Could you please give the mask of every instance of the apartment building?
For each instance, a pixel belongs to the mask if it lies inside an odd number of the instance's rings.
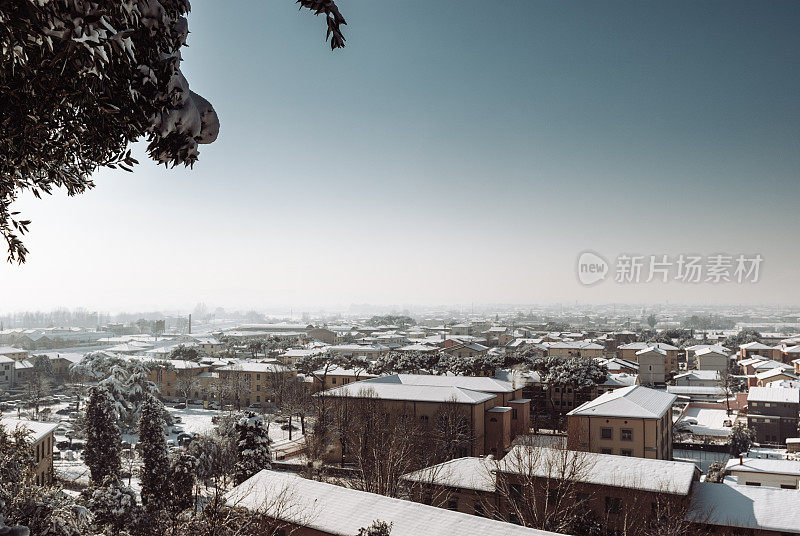
[[[780,358],[780,348],[775,348],[756,341],[744,344],[739,346],[739,352],[741,360],[752,358],[755,356],[759,356],[771,359]]]
[[[680,351],[677,347],[667,343],[655,342],[650,343],[646,342],[634,342],[618,346],[618,357],[629,361],[638,362],[637,352],[649,348],[657,348],[665,352],[665,361],[664,365],[666,374],[673,373],[678,371],[678,359]]]
[[[265,533],[287,536],[329,536],[358,535],[361,528],[369,527],[376,519],[391,523],[391,536],[564,536],[556,533],[543,531],[400,499],[393,498],[308,479],[290,473],[262,470],[226,494],[227,506],[254,510],[264,513],[270,521],[270,527],[265,527]]]
[[[602,345],[586,340],[562,342],[546,342],[541,344],[546,348],[546,356],[563,357],[586,357],[595,358],[603,356],[604,348]]]
[[[694,364],[696,369],[703,371],[716,371],[721,372],[729,368],[731,361],[729,355],[720,347],[711,346],[703,349],[697,350],[694,354]]]
[[[32,455],[33,469],[36,485],[48,485],[52,483],[53,477],[53,458],[54,434],[58,424],[11,418],[3,418],[1,422],[7,432],[11,432],[18,428],[28,431],[27,441],[29,442]]]
[[[798,489],[800,482],[800,461],[784,459],[773,459],[741,457],[733,458],[728,461],[725,468],[726,474],[735,479],[737,484],[741,485],[770,487],[784,489]]]
[[[362,369],[345,368],[340,366],[334,366],[327,369],[320,369],[314,372],[312,379],[312,390],[315,392],[322,390],[334,388],[344,385],[362,380],[376,378],[377,375],[369,373]]]
[[[756,442],[770,444],[785,445],[787,438],[797,437],[798,429],[798,415],[800,411],[800,389],[768,387],[751,387],[747,396],[747,426],[756,433]]]
[[[0,386],[7,389],[13,386],[15,382],[15,361],[11,358],[0,354]]]
[[[238,401],[232,399],[227,401],[243,406],[249,406],[255,403],[261,404],[270,400],[271,383],[277,380],[298,375],[295,371],[279,363],[242,362],[232,365],[228,365],[216,368],[214,372],[218,375],[220,381],[229,385],[236,385],[233,391],[238,394]],[[229,393],[229,397],[235,395]]]
[[[649,346],[635,353],[636,359],[639,366],[638,373],[639,383],[645,385],[664,384],[666,380],[666,372],[667,352],[664,350],[655,346]]]
[[[693,463],[626,457],[548,448],[516,445],[500,460],[478,457],[460,458],[407,474],[401,478],[413,500],[474,515],[499,515],[507,521],[517,523],[529,521],[518,517],[518,512],[534,508],[543,509],[548,489],[571,488],[570,493],[559,500],[582,501],[581,510],[611,528],[619,528],[623,518],[635,516],[637,524],[653,518],[658,510],[653,504],[666,510],[668,505],[680,512],[679,506],[687,507],[693,486],[699,480],[700,472]],[[511,501],[519,501],[518,508],[511,508]]]
[[[432,423],[440,412],[454,410],[464,418],[470,429],[470,444],[463,449],[463,455],[501,454],[508,448],[515,437],[528,433],[530,425],[530,400],[522,398],[522,387],[515,387],[512,383],[488,377],[400,374],[395,374],[351,383],[321,392],[317,396],[327,396],[334,403],[341,401],[379,400],[387,412],[412,416],[424,424]],[[341,452],[341,445],[335,445],[331,456]]]
[[[567,413],[568,449],[608,454],[667,460],[672,460],[672,406],[677,398],[675,395],[640,386],[620,388],[604,394],[594,400],[585,403]]]
[[[148,379],[157,385],[160,397],[167,400],[173,400],[183,398],[200,399],[202,388],[197,378],[202,372],[207,372],[210,368],[195,362],[182,360],[156,360],[149,363]]]

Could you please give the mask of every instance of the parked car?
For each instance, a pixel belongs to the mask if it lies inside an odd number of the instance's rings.
[[[172,433],[179,434],[184,432],[184,430],[182,427],[178,426],[174,426],[172,429]]]
[[[173,415],[173,421],[176,423],[181,423],[182,421],[182,419],[180,415]]]
[[[169,438],[166,443],[168,447],[175,447],[176,445],[174,440],[170,439]]]
[[[69,449],[70,445],[70,441],[59,441],[55,443],[56,447],[61,450],[65,450]]]
[[[179,434],[178,433],[177,439],[178,443],[182,445],[191,441],[195,438],[190,434],[184,432]]]
[[[61,451],[57,450],[54,450],[53,453],[53,459],[56,460],[60,460],[62,456],[62,455]]]
[[[255,402],[251,404],[250,404],[249,408],[256,409],[260,409],[262,408],[262,404],[259,402]]]
[[[208,409],[219,410],[221,409],[221,405],[217,402],[209,402],[208,406]]]
[[[174,404],[172,407],[175,409],[186,409],[186,404],[184,403],[177,403],[179,404]]]
[[[294,425],[289,426],[288,422],[287,424],[283,424],[281,427],[281,430],[289,430],[291,426],[291,428],[293,430],[298,430],[298,427]]]

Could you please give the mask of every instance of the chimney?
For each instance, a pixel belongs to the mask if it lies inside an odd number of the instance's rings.
[[[188,334],[190,334],[192,333],[191,329],[192,321],[192,315],[190,312],[188,319]]]
[[[739,460],[739,465],[743,465],[743,457],[740,453]]]

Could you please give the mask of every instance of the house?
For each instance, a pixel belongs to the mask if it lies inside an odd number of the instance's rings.
[[[640,386],[632,386],[618,389],[604,394],[594,400],[585,403],[567,414],[568,448],[578,450],[607,454],[671,460],[672,456],[672,406],[676,399],[675,395]]]
[[[748,408],[747,423],[749,428],[755,432],[757,442],[772,444],[785,444],[787,438],[797,437],[798,421],[798,414],[800,410],[800,390],[794,389],[767,387],[751,387],[747,395]]]
[[[33,363],[29,360],[20,360],[14,362],[14,386],[23,386],[28,384],[33,377],[34,367]]]
[[[29,442],[32,455],[33,470],[36,484],[41,486],[51,484],[53,479],[53,458],[54,434],[58,424],[3,417],[1,422],[6,431],[10,433],[17,429],[28,431],[27,441]]]
[[[740,359],[744,360],[756,356],[761,356],[771,360],[776,356],[776,348],[769,346],[757,341],[753,341],[739,346]]]
[[[800,482],[800,461],[784,459],[771,459],[741,457],[729,459],[725,468],[726,474],[736,479],[737,485],[762,486],[786,489],[797,489]]]
[[[667,352],[656,346],[649,346],[635,353],[636,360],[639,365],[638,377],[640,385],[647,385],[664,384],[666,380],[666,370]]]
[[[634,375],[638,374],[639,368],[639,363],[634,362],[615,357],[610,358],[596,358],[597,362],[602,365],[605,365],[610,373],[614,374],[619,373],[634,374]]]
[[[686,519],[706,529],[723,534],[751,534],[761,536],[784,536],[792,534],[800,534],[800,511],[797,507],[800,502],[800,490],[779,489],[768,487],[739,485],[723,483],[697,482],[694,487],[692,507],[687,514]]]
[[[675,375],[673,379],[676,386],[694,386],[711,387],[719,385],[720,376],[718,371],[714,370],[694,370]]]
[[[53,353],[51,352],[46,354],[52,364],[55,380],[60,383],[62,383],[70,379],[70,368],[76,363],[80,362],[83,358],[83,354],[77,353]]]
[[[580,341],[558,342],[546,342],[541,344],[545,347],[547,356],[562,357],[589,357],[591,358],[602,357],[604,349],[602,345],[586,340],[578,340]]]
[[[325,328],[315,328],[308,330],[307,334],[309,338],[331,345],[336,344],[340,342],[340,338],[335,331]]]
[[[15,360],[4,355],[0,355],[0,386],[6,389],[11,388],[15,382]]]
[[[6,346],[0,346],[0,356],[4,356],[14,360],[24,360],[28,359],[29,355],[28,351],[18,348]]]
[[[638,363],[637,352],[645,349],[654,347],[665,352],[665,373],[678,372],[678,355],[680,351],[678,347],[666,343],[656,342],[649,343],[645,342],[634,342],[623,345],[618,348],[618,357],[629,361],[633,361]]]
[[[389,346],[379,345],[341,344],[343,345],[334,345],[327,348],[328,353],[336,356],[345,358],[360,357],[371,360],[375,360],[378,356],[387,354],[390,350]]]
[[[776,381],[788,380],[789,381],[794,381],[798,380],[798,376],[780,367],[766,370],[759,372],[755,375],[756,381],[756,385],[760,387],[764,387],[771,382]]]
[[[608,527],[618,527],[620,519],[636,512],[637,524],[646,516],[655,515],[654,503],[662,506],[676,502],[687,507],[693,485],[699,480],[700,471],[691,463],[619,456],[524,445],[516,445],[500,460],[477,457],[460,458],[407,474],[401,477],[413,500],[466,513],[497,515],[518,524],[517,512],[530,507],[540,507],[545,503],[547,490],[571,487],[572,492],[560,500],[583,501],[580,511],[591,512]],[[517,499],[524,507],[511,509],[509,503]]]
[[[294,348],[288,349],[282,354],[278,358],[283,364],[291,367],[295,366],[297,361],[302,358],[312,356],[317,356],[324,355],[327,350],[326,346],[321,348]]]
[[[730,368],[730,359],[725,351],[720,347],[711,346],[706,348],[697,350],[694,354],[694,361],[696,369],[703,371],[714,371],[721,372]]]
[[[516,388],[512,383],[488,377],[433,375],[396,374],[351,383],[321,392],[316,396],[326,396],[335,402],[344,399],[354,401],[379,400],[382,406],[399,414],[414,416],[416,420],[427,424],[433,422],[439,413],[452,409],[464,418],[470,428],[470,445],[464,448],[463,455],[502,454],[516,436],[528,433],[530,425],[530,400],[522,398],[522,386]],[[336,445],[333,450],[338,451],[341,445]]]
[[[405,500],[393,498],[308,479],[290,473],[262,470],[226,494],[227,506],[256,510],[275,521],[272,527],[279,536],[356,536],[361,528],[370,526],[374,520],[381,520],[392,524],[390,536],[559,536],[555,533],[533,529]]]

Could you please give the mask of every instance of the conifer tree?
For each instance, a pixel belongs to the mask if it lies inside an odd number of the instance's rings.
[[[169,493],[169,484],[168,480],[170,467],[167,446],[164,431],[163,406],[154,396],[148,395],[142,406],[139,427],[139,447],[143,465],[140,471],[141,489],[141,501],[150,512],[164,510]]]
[[[271,454],[269,445],[270,441],[268,433],[268,428],[262,416],[251,412],[247,412],[236,422],[237,444],[237,460],[234,473],[236,485],[240,484],[261,470],[270,468]]]
[[[90,392],[89,400],[86,409],[86,428],[87,438],[85,452],[85,461],[90,470],[92,482],[99,485],[109,476],[119,478],[121,469],[120,451],[121,447],[121,436],[117,418],[117,414],[108,392],[104,388],[93,387]]]
[[[193,492],[195,480],[195,476],[198,468],[198,459],[192,456],[183,452],[171,457],[170,461],[169,484],[170,488],[169,507],[173,512],[178,513],[190,508],[193,506]]]

